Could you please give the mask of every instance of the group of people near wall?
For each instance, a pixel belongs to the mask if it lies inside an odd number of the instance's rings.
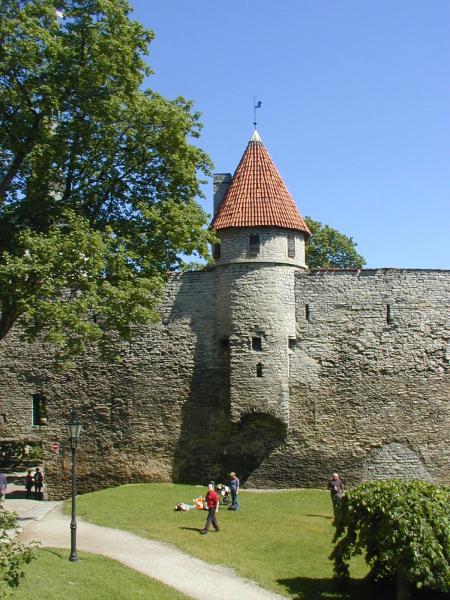
[[[207,534],[210,527],[212,525],[215,531],[219,531],[220,529],[217,519],[217,514],[219,509],[220,499],[218,494],[215,489],[214,482],[210,482],[208,485],[208,490],[205,497],[205,501],[207,506],[208,516],[204,527],[201,531],[202,534]],[[240,482],[235,472],[230,472],[230,482],[229,484],[231,496],[231,503],[227,510],[238,510],[239,508],[238,498]]]
[[[205,497],[208,513],[207,519],[204,527],[201,531],[202,534],[207,534],[211,524],[215,531],[221,531],[217,519],[217,514],[219,509],[220,499],[218,494],[215,489],[214,482],[208,483],[208,490]],[[333,473],[327,487],[330,491],[331,495],[335,524],[338,517],[340,503],[344,493],[344,484],[338,473]],[[231,472],[229,485],[231,493],[231,505],[227,508],[230,510],[239,510],[238,498],[240,482],[235,472]]]
[[[42,500],[43,498],[43,482],[44,480],[42,472],[40,471],[39,467],[36,467],[35,472],[32,476],[32,470],[28,470],[25,482],[25,486],[27,494],[27,497],[31,497],[33,486],[34,490],[35,499]]]
[[[31,498],[33,487],[34,489],[34,495],[35,499],[42,500],[43,498],[43,488],[44,478],[42,473],[39,467],[36,467],[34,474],[32,474],[32,470],[28,470],[25,480],[25,486],[27,498]],[[2,471],[0,471],[0,500],[4,499],[6,495],[8,483],[6,474]]]

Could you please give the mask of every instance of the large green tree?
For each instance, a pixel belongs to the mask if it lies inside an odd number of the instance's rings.
[[[334,541],[337,542],[331,556],[334,561],[335,575],[344,580],[349,579],[349,564],[352,557],[363,553],[370,568],[369,578],[375,581],[397,581],[397,598],[409,597],[409,586],[431,588],[446,592],[450,592],[450,488],[441,487],[422,481],[405,482],[400,480],[371,481],[358,486],[346,494],[343,498]]]
[[[365,264],[365,260],[356,250],[356,244],[353,239],[327,225],[325,225],[306,216],[305,220],[312,234],[306,246],[306,261],[309,268],[313,270],[322,268],[327,269],[357,269],[362,268]]]
[[[200,122],[189,101],[180,97],[171,101],[141,86],[151,71],[144,61],[153,34],[131,19],[127,0],[2,0],[0,12],[0,340],[17,321],[31,338],[41,332],[47,340],[73,352],[81,351],[89,341],[103,341],[107,331],[129,336],[133,323],[144,323],[156,316],[155,308],[168,270],[182,266],[181,256],[195,254],[205,258],[210,234],[205,228],[207,217],[196,200],[201,193],[199,175],[209,174],[211,165],[207,155],[188,140],[199,137]]]

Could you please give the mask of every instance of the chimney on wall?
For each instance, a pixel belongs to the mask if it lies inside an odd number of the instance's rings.
[[[219,208],[230,186],[232,177],[230,173],[218,173],[214,174],[213,181],[213,188],[214,210],[214,215],[216,215]]]

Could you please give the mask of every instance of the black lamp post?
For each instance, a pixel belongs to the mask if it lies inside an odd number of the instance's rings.
[[[68,561],[77,561],[78,559],[76,548],[76,532],[77,528],[76,515],[76,450],[80,434],[83,426],[78,422],[76,410],[72,409],[69,422],[66,424],[70,442],[72,455],[72,513],[70,525],[71,535],[71,553]]]

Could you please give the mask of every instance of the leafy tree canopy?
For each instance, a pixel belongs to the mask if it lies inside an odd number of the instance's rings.
[[[450,589],[450,490],[421,481],[407,482],[396,480],[368,482],[353,489],[343,498],[335,536],[336,545],[331,556],[334,561],[336,576],[348,579],[350,558],[363,552],[371,570],[370,576],[374,581],[389,580],[405,581],[417,587],[434,588],[447,593]]]
[[[357,269],[362,268],[365,264],[365,260],[356,250],[356,243],[349,237],[330,227],[312,219],[306,216],[305,220],[312,234],[306,245],[306,262],[309,268],[313,270],[318,268]]]
[[[187,140],[198,137],[201,125],[191,103],[181,97],[171,101],[140,85],[151,72],[143,58],[154,35],[129,17],[130,9],[126,0],[2,0],[0,12],[0,340],[18,320],[30,338],[45,331],[47,340],[73,352],[82,351],[87,341],[103,341],[108,330],[129,337],[132,323],[144,323],[156,316],[155,308],[168,270],[183,266],[182,255],[206,257],[210,234],[205,228],[207,217],[195,199],[201,195],[198,174],[209,175],[212,163],[204,152]]]

